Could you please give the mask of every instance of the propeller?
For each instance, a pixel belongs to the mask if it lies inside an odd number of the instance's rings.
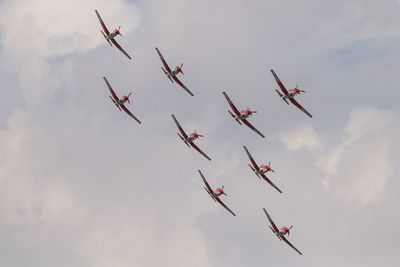
[[[299,92],[307,92],[304,90],[299,89],[299,87],[298,86],[297,83],[295,88],[299,90]]]
[[[197,130],[194,130],[194,133],[197,135],[195,136],[201,137],[205,137],[202,135],[197,133]]]
[[[117,34],[119,34],[122,38],[122,34],[120,32],[121,25],[119,25],[118,29],[116,29]]]
[[[225,192],[224,191],[224,186],[223,184],[221,188],[222,190],[222,195],[223,193],[226,197],[227,196]]]
[[[129,98],[131,94],[131,92],[130,92],[127,97],[127,100],[130,105],[130,101]]]
[[[288,236],[290,236],[290,230],[293,226],[293,225],[289,227],[288,230]]]
[[[275,172],[271,167],[271,164],[269,160],[268,165],[269,165],[269,169],[270,171]]]
[[[183,63],[179,66],[181,67],[178,67],[180,74],[181,72],[183,76],[184,74],[182,70],[183,64]]]

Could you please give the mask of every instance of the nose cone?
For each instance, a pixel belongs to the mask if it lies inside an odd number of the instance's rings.
[[[265,165],[261,165],[260,168],[264,170],[269,170],[270,168],[268,165],[264,164]]]
[[[281,229],[280,227],[280,231],[283,233],[285,233],[289,232],[289,228],[285,226],[284,225]]]
[[[218,188],[214,191],[216,191],[216,193],[223,194],[225,194],[223,190],[224,189]]]

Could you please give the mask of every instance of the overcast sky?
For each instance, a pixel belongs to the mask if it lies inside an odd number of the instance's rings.
[[[0,0],[0,79],[2,83],[0,109],[0,267],[58,267],[259,266],[342,267],[397,266],[400,260],[399,166],[400,95],[399,90],[400,56],[400,1],[346,1],[290,0],[274,1],[148,0],[144,1],[104,0]],[[315,117],[311,119],[294,107],[286,105],[275,92],[276,84],[270,72],[273,67],[288,88],[298,85],[307,92],[296,98]],[[221,92],[225,90],[240,109],[249,107],[258,111],[250,120],[267,138],[262,138],[247,128],[234,122],[227,112],[228,106]],[[167,79],[162,73],[155,46],[159,48],[172,67],[184,63],[182,80],[194,94],[193,98]],[[187,132],[195,130],[204,135],[197,143],[213,160],[209,162],[180,141],[170,114],[175,115]],[[284,193],[280,194],[250,171],[243,145],[247,146],[259,164],[270,161],[275,172],[268,176]],[[118,95],[132,92],[130,109],[142,122],[141,126],[112,105],[103,77],[107,77]],[[116,49],[109,46],[101,35],[95,9],[99,11],[110,30],[122,25],[122,37],[117,40],[132,57],[131,61]],[[266,208],[279,226],[294,225],[289,239],[302,253],[302,257],[277,239],[268,228],[262,208]],[[233,216],[211,200],[204,191],[197,169],[202,170],[212,187],[224,185],[227,196],[222,199],[238,216]]]

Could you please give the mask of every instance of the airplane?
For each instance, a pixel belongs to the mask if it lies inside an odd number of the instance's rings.
[[[220,196],[223,195],[227,196],[225,192],[224,193],[224,188],[223,184],[222,187],[215,190],[212,190],[204,176],[200,170],[198,170],[199,173],[206,187],[204,187],[204,188],[213,200],[221,205],[234,216],[236,216],[236,214],[231,210],[220,200]]]
[[[241,125],[242,125],[241,122],[242,122],[251,129],[264,138],[265,136],[259,131],[251,124],[247,121],[247,119],[250,115],[251,117],[253,113],[257,113],[257,111],[253,111],[248,108],[240,112],[239,111],[235,106],[226,93],[227,92],[223,92],[223,94],[232,109],[234,113],[234,114],[230,111],[228,109],[229,114]]]
[[[272,219],[267,212],[265,208],[263,208],[264,211],[271,225],[269,227],[272,231],[277,237],[280,240],[285,242],[292,248],[301,255],[303,254],[287,240],[285,236],[287,233],[288,237],[290,234],[290,230],[293,226],[288,227],[284,226],[282,228],[278,229],[274,223]]]
[[[269,70],[271,71],[283,94],[276,89],[275,88],[276,91],[283,101],[285,101],[289,106],[289,104],[287,100],[288,98],[290,102],[302,111],[311,118],[312,118],[312,115],[294,99],[295,96],[305,92],[304,90],[300,90],[296,84],[296,87],[293,89],[291,89],[288,91],[278,77],[273,69]]]
[[[200,137],[203,137],[203,135],[197,133],[197,131],[194,131],[194,132],[187,135],[177,120],[173,114],[171,115],[176,125],[180,132],[180,133],[181,134],[177,133],[180,138],[188,147],[192,147],[196,150],[202,155],[206,158],[211,161],[211,157],[210,159],[198,146],[194,144],[194,141]]]
[[[120,26],[110,33],[106,26],[105,25],[97,10],[95,10],[95,12],[103,29],[101,32],[106,40],[110,45],[110,46],[114,46],[113,45],[121,51],[124,55],[130,59],[132,59],[131,58],[127,52],[125,52],[123,48],[116,42],[115,37],[117,37],[119,34],[122,38],[122,33],[121,35],[120,30],[121,26]]]
[[[103,77],[104,80],[107,85],[110,92],[112,96],[109,96],[110,98],[116,106],[120,111],[124,110],[126,113],[134,119],[140,124],[141,124],[141,121],[136,117],[126,108],[124,104],[127,102],[130,104],[129,98],[131,94],[130,92],[127,96],[125,94],[123,97],[119,98],[114,91],[111,86],[106,77]]]
[[[262,178],[267,182],[274,188],[279,192],[282,193],[282,191],[274,184],[267,178],[265,174],[268,172],[276,172],[269,166],[271,166],[269,162],[268,166],[267,164],[260,165],[259,167],[248,150],[246,146],[243,146],[247,154],[247,155],[251,162],[253,166],[252,166],[249,164],[248,164],[251,169],[257,176],[260,180]]]
[[[156,46],[156,50],[164,67],[161,67],[161,68],[165,74],[172,83],[174,83],[174,81],[179,85],[180,85],[182,89],[183,89],[192,96],[193,96],[193,94],[177,77],[177,76],[180,72],[183,76],[184,74],[182,70],[183,64],[183,62],[180,66],[176,66],[175,69],[171,70],[158,48]]]

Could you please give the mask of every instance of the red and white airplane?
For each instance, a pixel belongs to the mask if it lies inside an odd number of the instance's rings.
[[[259,167],[248,150],[246,146],[243,146],[253,166],[252,166],[249,164],[248,164],[251,169],[257,176],[260,180],[262,178],[267,182],[274,188],[279,192],[282,193],[282,191],[274,184],[268,179],[265,174],[268,172],[274,172],[274,171],[270,166],[270,162],[267,166],[267,164],[264,164],[260,166]]]
[[[104,80],[107,85],[110,92],[112,96],[109,96],[110,98],[116,106],[120,111],[124,110],[126,113],[134,119],[140,124],[141,124],[141,121],[136,117],[126,108],[124,104],[127,102],[130,104],[129,98],[131,94],[125,95],[123,97],[119,98],[114,91],[106,78],[107,77],[103,77]]]
[[[241,122],[242,122],[251,129],[264,138],[265,136],[259,131],[251,124],[247,121],[247,117],[248,119],[250,115],[251,117],[253,113],[257,113],[257,111],[253,111],[248,108],[244,110],[239,112],[239,111],[235,106],[226,93],[227,92],[223,92],[223,94],[232,109],[234,113],[234,114],[230,111],[228,109],[229,114],[241,125],[242,125]]]
[[[284,101],[289,105],[289,103],[287,101],[288,98],[290,102],[302,111],[311,118],[312,116],[309,112],[298,103],[294,98],[295,96],[305,92],[305,91],[298,88],[296,84],[296,87],[293,89],[287,90],[276,74],[272,68],[271,71],[283,94],[281,93],[276,89],[275,88],[276,91],[282,99]]]
[[[170,80],[173,84],[174,82],[174,81],[179,85],[180,85],[182,89],[183,89],[192,96],[193,96],[193,94],[177,77],[177,76],[180,72],[183,76],[184,74],[182,70],[183,64],[183,62],[180,66],[176,66],[175,69],[171,70],[158,48],[156,46],[156,50],[164,67],[161,67],[161,68],[165,74]]]
[[[122,38],[122,33],[121,35],[120,30],[121,26],[120,26],[110,33],[106,26],[105,25],[97,10],[95,10],[96,14],[103,29],[101,32],[108,43],[112,46],[112,44],[120,50],[124,55],[130,59],[131,59],[127,52],[125,52],[121,46],[116,42],[115,37],[117,37],[117,35],[120,35]]]
[[[303,254],[287,240],[285,236],[287,233],[288,237],[290,234],[290,230],[293,226],[288,227],[284,226],[279,229],[277,228],[272,219],[267,212],[265,208],[263,208],[264,211],[271,225],[269,227],[272,231],[278,238],[280,240],[285,242],[292,248],[301,255]]]
[[[187,135],[177,120],[173,114],[171,115],[176,125],[180,132],[180,133],[181,134],[177,133],[178,135],[185,144],[189,147],[191,146],[192,147],[196,150],[202,155],[206,158],[211,161],[211,157],[210,159],[198,146],[194,144],[194,141],[200,137],[203,137],[203,135],[197,133],[197,131],[194,132]]]
[[[213,200],[221,205],[234,216],[236,216],[236,214],[231,210],[220,200],[220,196],[223,195],[227,196],[224,191],[224,187],[222,184],[222,187],[215,190],[212,190],[204,176],[200,170],[198,170],[199,173],[206,187],[204,187],[204,188]]]

